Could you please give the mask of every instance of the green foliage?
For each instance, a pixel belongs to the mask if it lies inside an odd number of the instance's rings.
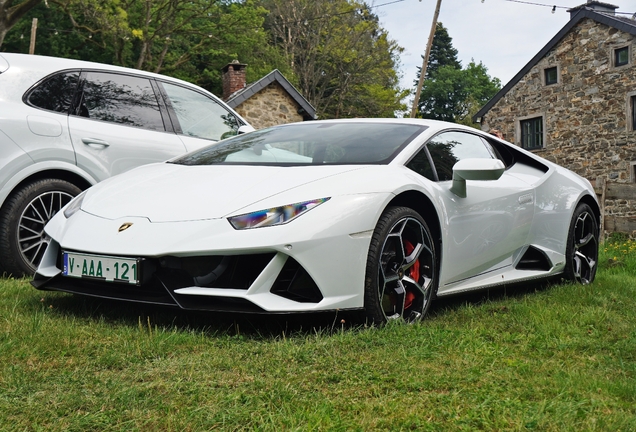
[[[34,290],[26,280],[0,279],[0,431],[43,430],[52,431],[207,430],[421,430],[428,431],[521,430],[561,431],[636,430],[636,333],[633,326],[636,303],[636,243],[624,240],[601,247],[601,266],[595,283],[585,286],[575,284],[514,286],[434,301],[430,315],[418,325],[390,325],[383,328],[351,327],[347,315],[243,316],[186,312],[165,308],[127,304]]]
[[[26,14],[39,4],[43,0],[0,0],[0,46],[2,45],[7,32],[13,28]]]
[[[600,266],[610,272],[614,272],[618,271],[619,273],[626,272],[636,275],[636,240],[630,239],[627,235],[619,233],[612,233],[607,241],[601,245],[601,251]]]
[[[266,11],[253,1],[165,0],[150,0],[141,2],[134,0],[67,0],[36,6],[9,34],[1,50],[17,52],[28,52],[31,17],[39,17],[39,27],[35,53],[102,62],[167,74],[198,84],[217,94],[221,93],[221,68],[234,59],[250,64],[248,79],[258,79],[275,68],[287,71],[276,51],[267,45],[267,36],[262,27]]]
[[[482,63],[476,64],[473,59],[464,69],[457,60],[457,50],[452,47],[451,39],[444,27],[438,23],[429,61],[429,65],[418,104],[419,117],[454,122],[475,127],[479,127],[472,122],[472,116],[501,89],[501,83],[499,79],[489,77],[487,69]],[[436,37],[439,30],[440,38]]]
[[[402,99],[409,93],[399,88],[398,57],[402,50],[380,25],[377,17],[365,3],[354,0],[241,0],[52,0],[34,7],[9,33],[2,51],[28,52],[31,18],[39,17],[39,24],[36,53],[102,62],[167,74],[195,83],[217,94],[222,92],[221,69],[234,59],[247,64],[247,82],[255,81],[275,69],[279,69],[317,109],[320,117],[393,117],[395,112],[404,109]]]
[[[361,117],[393,117],[395,111],[403,109],[402,100],[406,94],[399,86],[397,73],[398,55],[403,51],[379,24],[378,18],[365,3],[351,0],[263,0],[262,4],[271,12],[266,21],[266,28],[271,36],[271,43],[280,49],[293,72],[292,81],[298,86],[299,90],[317,110],[321,118]]]
[[[24,18],[18,22],[7,35],[1,47],[1,51],[21,53],[28,53],[29,49],[32,18],[38,18],[38,25],[36,39],[35,54],[47,55],[68,58],[82,59],[113,64],[113,59],[111,53],[95,43],[98,39],[92,40],[91,34],[75,26],[73,21],[60,5],[50,3],[48,8],[45,3],[41,3],[29,11]]]
[[[446,66],[450,66],[458,69],[462,67],[457,57],[458,51],[452,46],[452,39],[441,22],[437,22],[436,28],[430,53],[427,69],[427,76],[434,74],[441,67]]]
[[[447,30],[441,22],[437,22],[429,57],[425,78],[427,79],[434,75],[441,67],[448,66],[457,69],[461,69],[461,63],[457,57],[458,53],[457,49],[453,47],[451,38]],[[421,73],[421,68],[418,66],[416,85]]]

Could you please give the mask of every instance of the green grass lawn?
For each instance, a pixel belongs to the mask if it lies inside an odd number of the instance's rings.
[[[369,328],[350,325],[349,316],[242,317],[181,312],[176,310],[131,305],[34,290],[26,280],[0,279],[0,431],[61,430],[81,431],[282,430],[445,430],[636,431],[636,242],[619,241],[602,246],[601,268],[592,286],[562,284],[513,287],[435,301],[430,315],[420,324]]]

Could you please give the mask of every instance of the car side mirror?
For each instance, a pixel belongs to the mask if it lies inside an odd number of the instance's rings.
[[[255,131],[255,128],[249,125],[243,125],[238,128],[238,134],[242,134],[251,132]]]
[[[473,180],[482,181],[499,179],[505,170],[505,166],[501,160],[497,159],[473,158],[469,158],[458,161],[453,167],[453,177],[451,191],[459,197],[466,198],[466,180]]]

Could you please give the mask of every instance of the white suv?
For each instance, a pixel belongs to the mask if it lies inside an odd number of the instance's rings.
[[[32,274],[40,260],[48,241],[43,228],[52,216],[82,190],[104,179],[143,164],[165,160],[239,132],[254,130],[239,115],[212,94],[199,87],[177,79],[132,69],[74,60],[30,55],[0,53],[0,276],[4,272],[15,275]]]

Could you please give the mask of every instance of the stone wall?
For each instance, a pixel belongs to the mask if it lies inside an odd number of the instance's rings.
[[[629,96],[636,95],[636,52],[633,35],[586,18],[578,24],[503,97],[492,108],[486,115],[482,124],[482,130],[501,129],[506,139],[521,146],[519,119],[544,115],[544,149],[534,150],[538,155],[568,168],[593,181],[600,176],[619,182],[634,181],[631,162],[636,162],[636,131],[632,130],[630,121]],[[614,48],[630,45],[630,63],[626,66],[614,67],[612,57]],[[558,67],[559,79],[557,84],[545,86],[543,76],[545,67]]]
[[[303,121],[303,117],[297,112],[300,107],[296,103],[282,87],[277,82],[273,82],[259,92],[248,99],[236,108],[235,110],[253,126],[257,129],[288,123]]]
[[[578,24],[502,98],[495,104],[482,121],[482,130],[501,129],[506,139],[521,146],[519,120],[543,115],[544,121],[544,148],[532,152],[568,168],[594,182],[598,176],[616,182],[625,183],[635,181],[636,143],[636,133],[631,124],[630,97],[636,95],[636,52],[635,39],[631,34],[586,18]],[[618,200],[607,202],[605,208],[607,215],[633,216],[636,212],[636,196],[634,200]],[[613,64],[614,49],[630,45],[630,63],[616,68]],[[557,66],[559,76],[557,84],[544,85],[544,69]]]

